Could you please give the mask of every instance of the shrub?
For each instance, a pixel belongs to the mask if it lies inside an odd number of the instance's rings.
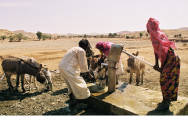
[[[109,33],[108,36],[109,38],[113,38],[117,36],[117,33]]]
[[[52,38],[51,35],[43,34],[42,37],[43,40],[50,39]]]
[[[20,42],[23,38],[23,34],[21,33],[15,35],[16,40]]]
[[[36,34],[39,40],[40,41],[42,37],[42,32],[38,31]]]
[[[1,40],[5,40],[6,38],[5,34],[4,36],[3,34],[0,38]]]
[[[141,39],[143,35],[143,33],[142,32],[139,33],[140,37]]]
[[[9,42],[13,42],[14,38],[14,36],[10,36],[9,38]]]
[[[126,34],[126,39],[130,39],[131,38],[127,35]]]

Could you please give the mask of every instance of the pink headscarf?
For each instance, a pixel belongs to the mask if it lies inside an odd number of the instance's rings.
[[[99,42],[96,44],[96,48],[100,50],[104,53],[105,56],[108,56],[109,52],[110,52],[111,46],[113,43],[109,42]]]
[[[174,42],[168,40],[167,36],[162,32],[161,31],[159,27],[159,21],[153,18],[150,18],[148,21],[147,26],[147,30],[150,35],[152,43],[154,49],[154,53],[158,55],[159,59],[163,65],[166,58],[168,52],[168,49],[171,47],[173,49],[177,48],[176,47]]]

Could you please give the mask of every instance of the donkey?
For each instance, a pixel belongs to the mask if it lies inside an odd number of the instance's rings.
[[[5,74],[9,88],[9,89],[13,94],[13,87],[10,80],[12,74],[16,74],[17,75],[16,82],[16,92],[19,85],[19,77],[21,76],[22,89],[24,93],[25,92],[24,83],[24,74],[27,74],[35,76],[38,82],[39,81],[40,83],[44,83],[46,79],[45,78],[44,74],[41,72],[42,64],[40,64],[36,62],[29,63],[20,58],[10,56],[6,58],[0,57],[2,60],[2,68]]]
[[[42,67],[41,70],[41,71],[44,75],[46,79],[45,81],[45,85],[47,89],[52,91],[52,77],[51,73],[47,67],[45,66],[47,65],[43,65],[46,67]],[[30,92],[31,90],[31,86],[30,86],[32,82],[32,79],[34,84],[34,85],[37,90],[38,88],[38,87],[36,83],[35,77],[31,75],[29,77],[29,83],[26,79],[26,83],[27,81],[29,85],[30,83],[29,88]],[[28,57],[24,56],[25,57],[21,57],[22,59],[31,64],[35,63],[38,61],[36,59],[32,57]]]
[[[145,65],[144,63],[139,61],[139,60],[134,58],[130,56],[129,57],[127,60],[127,66],[128,64],[127,72],[130,73],[130,77],[129,82],[131,85],[132,81],[132,77],[134,72],[136,75],[136,85],[139,85],[140,81],[140,77],[141,79],[141,84],[143,84],[143,78],[145,71]],[[136,53],[131,53],[135,56],[138,56],[139,52],[137,51]],[[142,58],[141,56],[140,58]]]
[[[106,63],[107,61],[106,56],[102,55],[103,56],[99,55],[96,55],[92,57],[90,65],[90,71],[93,71],[95,79],[99,82],[99,86],[103,88],[108,84],[108,78],[107,74],[108,66]]]

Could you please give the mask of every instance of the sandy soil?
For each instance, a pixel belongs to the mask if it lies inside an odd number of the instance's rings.
[[[39,92],[33,89],[31,92],[27,91],[26,93],[22,94],[12,95],[14,96],[7,95],[7,87],[6,80],[0,81],[0,104],[1,108],[0,113],[2,115],[36,115],[71,114],[99,114],[89,110],[87,110],[91,112],[83,111],[85,112],[76,110],[73,112],[67,112],[65,102],[69,99],[67,93],[66,85],[62,79],[61,80],[58,74],[54,74],[53,79],[53,83],[54,88],[53,92],[47,92],[44,90],[42,85],[40,85]],[[80,39],[81,38],[76,38],[70,39],[70,38],[58,40],[41,41],[37,41],[15,42],[0,42],[0,56],[10,55],[15,56],[30,56],[36,58],[40,62],[48,66],[50,70],[54,70],[58,69],[58,65],[61,59],[68,49],[77,45]],[[138,39],[139,40],[130,40],[115,38],[111,39],[107,38],[90,38],[89,40],[93,48],[98,41],[109,41],[120,44],[125,44],[123,49],[130,53],[138,51],[141,53],[139,55],[144,57],[148,61],[154,64],[154,60],[153,49],[150,41]],[[177,53],[181,59],[181,72],[180,79],[179,94],[183,96],[188,96],[188,54],[188,44],[184,43],[176,43],[178,47]],[[144,77],[144,84],[140,86],[154,90],[160,91],[159,78],[159,73],[155,71],[150,67],[146,65],[146,73]],[[122,54],[123,61],[125,70],[125,74],[121,77],[120,81],[128,82],[129,75],[126,71],[126,63],[128,56]],[[97,54],[98,52],[94,47],[94,50]],[[135,85],[135,79],[133,83]]]

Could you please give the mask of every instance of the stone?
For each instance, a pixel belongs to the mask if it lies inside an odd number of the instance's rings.
[[[117,87],[115,91],[116,92],[111,93],[107,92],[107,87],[103,89],[99,90],[92,90],[91,105],[93,105],[96,110],[104,111],[104,112],[109,114],[130,115],[187,115],[188,113],[188,98],[182,96],[178,96],[178,100],[171,103],[169,109],[170,110],[161,111],[157,111],[156,109],[158,105],[162,100],[162,93],[159,91],[154,91],[149,89],[124,83],[123,83]],[[92,86],[91,83],[90,86]]]

